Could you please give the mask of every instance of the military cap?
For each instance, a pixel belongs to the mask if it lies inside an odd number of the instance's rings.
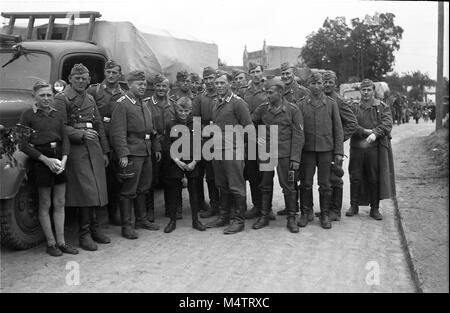
[[[126,79],[128,81],[141,81],[146,80],[146,79],[144,71],[140,70],[136,70],[127,74]]]
[[[323,78],[321,73],[317,72],[312,72],[314,73],[311,73],[307,80],[308,84],[311,82],[315,82],[319,80],[322,80]]]
[[[70,75],[81,75],[87,73],[89,74],[89,70],[81,63],[77,64],[75,64],[71,70]]]
[[[256,63],[252,62],[249,62],[249,72],[257,68],[257,67],[261,67],[261,71],[263,69],[261,64]]]
[[[218,78],[224,75],[226,75],[227,79],[227,80],[231,81],[232,77],[228,72],[221,70],[217,70],[215,73],[215,78]]]
[[[191,80],[194,81],[201,81],[201,79],[200,75],[199,75],[196,73],[191,73],[190,76],[191,76]]]
[[[239,75],[243,73],[246,74],[246,72],[241,69],[233,69],[231,73],[232,77],[234,78]]]
[[[153,80],[153,83],[156,84],[166,82],[168,85],[169,83],[169,82],[168,78],[167,78],[161,74],[156,74]]]
[[[325,80],[329,80],[333,79],[335,80],[337,79],[336,75],[333,71],[329,70],[327,70],[323,75],[323,79]]]
[[[283,89],[285,85],[284,84],[282,80],[278,78],[274,77],[275,78],[268,79],[265,81],[265,85],[264,86],[266,90],[274,86],[277,86]]]
[[[176,76],[176,80],[179,81],[184,81],[189,77],[189,73],[185,70],[182,71],[178,72],[177,72]]]
[[[368,79],[364,79],[361,83],[360,85],[360,89],[364,88],[365,87],[373,87],[375,90],[375,85],[372,80]]]
[[[214,68],[210,67],[205,67],[203,70],[203,77],[209,76],[211,75],[215,75],[216,71]]]
[[[105,69],[110,69],[115,67],[119,67],[120,70],[121,68],[121,67],[116,61],[109,59],[111,60],[108,60],[105,64]]]
[[[285,71],[290,68],[295,68],[295,66],[291,63],[287,62],[285,62],[281,64],[280,69],[282,72]]]

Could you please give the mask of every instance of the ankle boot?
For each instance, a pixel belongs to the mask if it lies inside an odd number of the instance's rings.
[[[102,244],[107,244],[111,242],[110,238],[103,233],[100,228],[96,214],[96,210],[100,209],[97,207],[92,207],[89,209],[90,217],[90,224],[91,238],[96,242]]]
[[[383,218],[383,217],[379,211],[379,207],[376,205],[372,206],[371,207],[370,212],[370,216],[376,220],[382,220]]]
[[[220,207],[219,216],[214,220],[206,224],[206,227],[209,228],[221,227],[226,225],[230,223],[230,201],[231,197],[230,197],[228,192],[223,189],[222,188],[219,192],[220,196]]]
[[[329,219],[329,213],[331,196],[331,192],[325,191],[319,191],[319,200],[321,213],[320,220],[322,228],[326,229],[330,229],[332,227],[331,223]]]
[[[138,238],[138,234],[136,232],[132,227],[131,220],[131,208],[132,200],[127,198],[122,198],[121,196],[120,201],[120,207],[122,226],[121,233],[124,238],[129,239],[136,239]]]
[[[169,222],[165,228],[164,227],[164,232],[166,233],[170,233],[176,229],[176,218],[171,218]]]
[[[331,202],[330,209],[330,213],[329,215],[330,221],[340,221],[341,217],[342,202],[343,194],[343,189],[339,187],[333,187],[332,192]]]
[[[290,232],[294,233],[298,233],[300,231],[296,222],[296,201],[297,197],[295,192],[291,194],[285,194],[284,197],[286,207],[287,211],[287,227]]]
[[[232,219],[229,226],[228,227],[224,229],[224,234],[234,234],[243,231],[245,227],[245,218],[244,216],[246,208],[246,197],[244,196],[234,196],[233,198],[235,201],[234,211],[232,215]]]
[[[90,229],[90,213],[91,207],[80,207],[79,210],[79,243],[81,248],[88,251],[94,251],[98,249],[97,245],[95,243],[92,239]]]
[[[313,207],[312,188],[310,187],[300,187],[300,209],[301,213],[300,218],[298,222],[298,226],[301,227],[306,227],[309,222],[313,221],[314,217],[313,211]]]
[[[371,206],[370,212],[370,216],[376,220],[382,220],[383,218],[380,212],[379,211],[379,201],[378,182],[373,182],[371,183],[370,184],[370,208]]]
[[[261,215],[258,219],[253,225],[252,228],[255,229],[260,229],[268,225],[269,225],[269,223],[270,217],[269,217],[271,210],[272,197],[272,193],[262,193],[262,201]]]
[[[155,230],[159,230],[159,226],[157,224],[150,222],[147,218],[146,198],[146,194],[138,194],[134,201],[135,219],[136,217],[135,224],[135,229],[145,229],[155,231]]]
[[[355,182],[351,182],[350,185],[350,204],[351,204],[349,209],[346,213],[345,215],[349,217],[353,216],[359,213],[359,207],[358,205],[360,188],[360,184]]]

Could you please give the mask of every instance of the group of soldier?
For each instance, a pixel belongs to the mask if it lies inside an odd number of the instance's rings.
[[[403,123],[409,123],[410,118],[413,118],[417,125],[422,117],[426,123],[430,119],[432,123],[436,118],[436,107],[430,103],[425,105],[422,105],[417,101],[408,102],[406,96],[394,95],[391,99],[391,111],[393,119],[394,124],[399,125]]]
[[[248,71],[235,70],[231,73],[209,67],[205,67],[201,76],[183,71],[176,73],[176,88],[171,89],[169,79],[158,73],[152,80],[153,93],[148,95],[148,78],[143,71],[132,71],[125,76],[127,84],[126,91],[119,82],[122,72],[121,65],[109,60],[104,69],[105,78],[103,82],[89,86],[90,79],[89,70],[82,64],[76,64],[71,71],[68,86],[54,97],[54,109],[61,116],[70,147],[67,157],[67,166],[60,166],[54,173],[67,172],[65,207],[78,208],[80,248],[91,251],[97,250],[97,243],[109,243],[110,239],[100,229],[97,216],[100,208],[107,206],[110,223],[121,226],[121,235],[129,240],[139,238],[135,229],[156,230],[154,190],[157,185],[163,186],[165,214],[170,219],[163,232],[170,233],[176,229],[176,220],[182,218],[182,179],[186,178],[194,230],[204,231],[208,228],[226,226],[223,233],[232,234],[244,231],[245,219],[256,219],[251,228],[258,229],[265,227],[276,217],[272,210],[273,186],[275,167],[286,207],[277,214],[287,216],[287,230],[296,233],[314,219],[313,202],[313,180],[316,170],[319,188],[320,224],[325,229],[332,228],[331,222],[340,220],[343,194],[343,142],[350,138],[350,165],[351,204],[347,217],[358,213],[358,206],[371,204],[370,216],[377,220],[383,219],[379,209],[379,201],[392,196],[395,191],[390,142],[392,119],[389,106],[374,98],[375,87],[372,81],[364,80],[361,85],[361,102],[349,104],[336,93],[336,75],[331,71],[310,74],[305,88],[295,80],[295,65],[287,63],[281,65],[281,77],[265,77],[263,66],[251,62]],[[217,156],[212,159],[195,156],[193,144],[181,158],[171,151],[187,126],[191,144],[196,136],[201,136],[202,152],[207,148]],[[269,147],[275,143],[278,152],[264,161],[257,152],[255,157],[250,157],[248,151],[252,139],[249,133],[240,128],[236,129],[236,140],[225,135],[227,126],[240,126],[258,131],[256,146]],[[250,184],[252,208],[247,210],[246,179]],[[208,189],[209,206],[205,200],[204,178]],[[204,225],[198,218],[216,217]],[[196,120],[201,121],[200,135],[195,125]],[[267,130],[264,135],[258,134],[261,126]],[[131,219],[133,208],[135,219],[134,227]]]

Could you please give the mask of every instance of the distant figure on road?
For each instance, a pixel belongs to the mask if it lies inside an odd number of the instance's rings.
[[[359,213],[359,205],[366,205],[370,204],[370,216],[377,220],[382,220],[382,216],[379,210],[379,201],[383,199],[391,198],[395,196],[395,180],[392,151],[390,140],[390,134],[393,124],[391,113],[389,106],[374,97],[375,85],[370,79],[364,79],[360,87],[362,97],[360,103],[355,103],[353,109],[358,122],[358,126],[356,132],[352,135],[350,143],[350,162],[349,166],[350,182],[350,209],[346,212],[346,216],[352,216]]]

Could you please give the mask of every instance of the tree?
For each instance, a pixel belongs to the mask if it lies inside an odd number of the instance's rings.
[[[396,26],[394,22],[395,15],[391,13],[377,13],[373,16],[366,15],[365,19],[355,18],[351,20],[351,26],[347,25],[346,21],[344,17],[338,17],[334,20],[327,18],[324,22],[323,26],[317,31],[307,36],[307,40],[305,45],[302,49],[302,57],[308,66],[313,68],[330,69],[335,71],[341,82],[346,81],[351,76],[356,76],[360,80],[364,78],[370,78],[374,80],[382,80],[386,74],[391,71],[395,58],[393,53],[400,48],[400,41],[402,37],[403,30],[400,26]]]
[[[426,74],[422,73],[419,71],[408,72],[404,77],[404,85],[413,87],[409,90],[408,95],[409,98],[414,100],[423,101],[424,95],[425,87],[435,86],[437,82],[433,80]]]

